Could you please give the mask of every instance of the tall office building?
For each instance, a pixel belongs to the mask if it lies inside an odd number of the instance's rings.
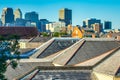
[[[16,19],[22,19],[22,13],[20,9],[19,8],[15,10],[14,13],[14,19],[16,22]]]
[[[33,22],[37,22],[39,20],[39,16],[38,13],[34,12],[29,12],[25,14],[25,20],[27,20]]]
[[[104,24],[104,29],[111,29],[112,27],[112,22],[110,21],[105,21]]]
[[[72,24],[72,10],[65,8],[63,10],[62,8],[59,12],[59,21],[64,22],[65,22],[66,26],[69,26],[67,25]]]
[[[2,24],[5,25],[6,23],[10,23],[14,22],[14,18],[13,9],[11,8],[3,8],[2,14],[1,17]]]
[[[92,25],[96,23],[97,23],[101,24],[101,20],[93,18],[85,20],[83,22],[83,27],[93,28],[92,27]]]
[[[48,24],[50,22],[46,19],[41,19],[39,20],[39,24],[38,28],[40,32],[46,32],[46,24]]]
[[[102,24],[96,23],[94,24],[93,25],[93,30],[98,33],[102,32],[103,28]]]
[[[2,22],[0,18],[0,26],[2,26]]]

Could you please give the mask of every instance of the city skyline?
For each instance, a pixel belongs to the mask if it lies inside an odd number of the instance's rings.
[[[72,10],[72,19],[73,19],[72,21],[73,25],[82,25],[82,21],[86,19],[87,18],[94,18],[101,19],[102,21],[102,23],[107,20],[108,21],[112,21],[113,27],[114,28],[118,29],[120,25],[119,20],[120,22],[120,18],[118,16],[120,13],[119,9],[120,7],[120,1],[118,0],[65,0],[67,1],[63,0],[35,0],[37,1],[29,0],[23,1],[19,0],[15,1],[16,0],[7,1],[9,0],[3,0],[5,1],[0,1],[0,4],[3,4],[1,5],[0,6],[0,16],[2,12],[2,9],[5,7],[10,7],[14,9],[15,10],[16,8],[20,8],[23,14],[23,15],[27,12],[36,11],[39,15],[40,17],[38,18],[43,19],[47,19],[51,21],[58,21],[59,15],[59,10],[63,8],[68,8]]]

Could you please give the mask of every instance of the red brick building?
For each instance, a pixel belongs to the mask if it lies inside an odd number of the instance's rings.
[[[38,31],[37,28],[33,27],[0,27],[0,35],[6,37],[12,35],[17,35],[21,37],[19,38],[29,38],[34,37],[38,35]]]

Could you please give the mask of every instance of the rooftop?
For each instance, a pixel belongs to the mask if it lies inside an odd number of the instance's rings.
[[[23,78],[23,80],[28,78],[33,80],[40,79],[64,79],[62,80],[66,79],[70,80],[71,78],[72,80],[77,79],[92,80],[91,77],[92,71],[108,75],[117,76],[119,75],[120,59],[120,43],[117,41],[113,39],[105,39],[101,38],[91,39],[86,38],[82,39],[74,38],[53,38],[51,39],[36,49],[37,50],[30,58],[26,59],[21,59],[18,64],[17,68],[15,70],[8,66],[7,71],[5,75],[11,80],[17,78],[15,79],[19,79]]]

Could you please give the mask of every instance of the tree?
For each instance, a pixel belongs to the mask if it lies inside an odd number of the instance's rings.
[[[60,33],[58,32],[54,32],[53,35],[53,37],[59,37],[60,35]]]
[[[8,65],[10,65],[14,68],[12,69],[15,69],[17,65],[17,60],[19,60],[20,59],[19,54],[20,54],[19,49],[19,45],[18,41],[19,37],[15,35],[12,35],[12,36],[4,38],[5,37],[0,36],[0,80],[7,80],[5,77],[4,72],[5,74]],[[14,54],[15,57],[13,57]]]
[[[50,35],[48,33],[44,32],[40,33],[44,36],[42,37],[48,37]]]

